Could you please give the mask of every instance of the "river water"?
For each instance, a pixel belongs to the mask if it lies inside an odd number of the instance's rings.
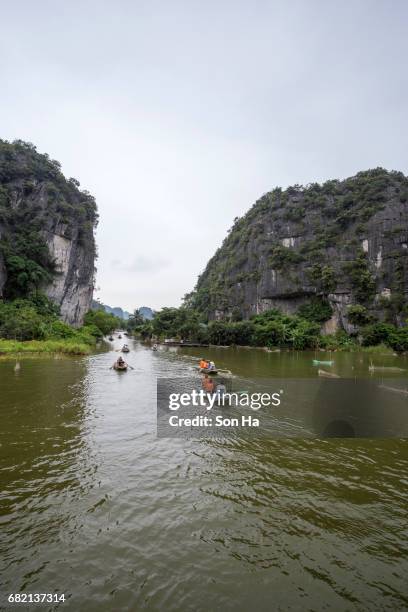
[[[82,358],[23,358],[17,371],[13,360],[0,360],[0,482],[1,486],[0,531],[1,596],[0,609],[14,609],[7,602],[8,593],[64,593],[67,601],[59,606],[36,605],[36,609],[59,609],[72,611],[167,610],[187,611],[230,610],[408,610],[408,442],[400,439],[278,440],[237,435],[216,439],[173,439],[156,437],[156,378],[179,376],[196,365],[197,349],[167,349],[156,352],[129,340],[132,350],[127,359],[134,369],[122,374],[108,369],[118,354],[109,351]],[[309,353],[267,353],[256,350],[218,348],[205,352],[208,357],[240,376],[315,376]],[[367,376],[368,355],[336,354],[334,371],[345,376]],[[408,367],[404,358],[375,356],[375,363]]]

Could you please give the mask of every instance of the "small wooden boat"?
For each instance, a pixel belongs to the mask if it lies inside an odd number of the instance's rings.
[[[341,378],[337,374],[320,369],[318,369],[318,376],[328,378]]]
[[[210,375],[214,375],[218,374],[218,370],[214,369],[211,369],[199,368],[199,372],[202,373]]]
[[[124,345],[121,350],[123,353],[127,353],[131,351],[130,350],[128,346],[126,345]]]
[[[392,392],[404,395],[408,395],[408,390],[395,387],[392,387],[384,385],[379,385],[379,388],[382,389]]]
[[[334,362],[333,360],[326,360],[328,361],[313,359],[313,365],[315,366],[319,365],[332,366]]]
[[[375,366],[371,363],[369,367],[369,371],[374,371],[393,372],[400,372],[405,371],[405,369],[397,367],[379,366]]]
[[[120,364],[119,364],[116,362],[113,367],[116,371],[126,371],[128,369],[128,365],[126,363]]]

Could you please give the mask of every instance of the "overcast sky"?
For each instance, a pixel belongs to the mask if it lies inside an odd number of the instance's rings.
[[[376,165],[408,172],[408,36],[408,1],[342,0],[223,1],[165,0],[34,1],[0,0],[1,51],[0,137],[10,140],[17,138],[33,142],[39,150],[60,161],[65,175],[75,177],[96,197],[100,215],[97,239],[99,253],[96,297],[109,304],[131,310],[144,304],[155,308],[179,304],[222,241],[234,218],[244,213],[256,199],[275,186],[345,177]]]

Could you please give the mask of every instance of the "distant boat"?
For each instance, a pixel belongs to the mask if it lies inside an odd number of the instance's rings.
[[[120,333],[118,336],[118,339],[122,339],[122,335]]]
[[[389,366],[391,367],[383,366],[375,366],[371,363],[369,366],[369,371],[373,371],[398,372],[406,371],[405,369],[397,367]]]
[[[130,352],[130,351],[129,347],[126,344],[122,347],[121,351],[124,353],[126,353]]]
[[[379,388],[389,391],[397,393],[404,395],[408,395],[408,390],[395,387],[392,387],[384,385],[379,385]]]
[[[331,378],[340,378],[340,376],[334,373],[325,371],[326,370],[318,369],[318,376],[322,377]]]
[[[111,336],[109,336],[109,341],[114,341],[114,338]]]
[[[313,359],[313,365],[317,366],[318,365],[332,366],[334,362],[333,360],[322,361],[322,360]]]

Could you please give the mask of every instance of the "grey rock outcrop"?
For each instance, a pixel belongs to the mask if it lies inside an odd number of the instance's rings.
[[[246,318],[275,307],[288,314],[294,314],[300,306],[316,295],[329,300],[333,312],[331,320],[325,324],[323,331],[330,334],[340,328],[352,333],[354,329],[347,316],[350,305],[363,304],[369,314],[380,320],[388,319],[400,325],[407,316],[408,288],[408,179],[401,173],[378,169],[363,172],[343,181],[329,181],[323,185],[295,186],[284,191],[276,189],[262,197],[243,218],[237,219],[222,246],[208,263],[190,299],[194,305],[211,319],[228,319],[236,316]]]
[[[12,144],[0,140],[0,241],[7,240],[11,248],[32,231],[39,235],[48,248],[50,261],[54,260],[54,272],[51,281],[41,286],[41,290],[60,307],[61,316],[64,321],[75,326],[81,325],[85,314],[90,309],[93,292],[96,251],[94,236],[94,228],[97,222],[97,214],[95,201],[89,193],[79,189],[79,183],[73,179],[68,180],[62,175],[58,162],[53,161],[46,155],[40,155],[32,145],[19,141]],[[0,252],[0,297],[7,292],[7,264]]]

